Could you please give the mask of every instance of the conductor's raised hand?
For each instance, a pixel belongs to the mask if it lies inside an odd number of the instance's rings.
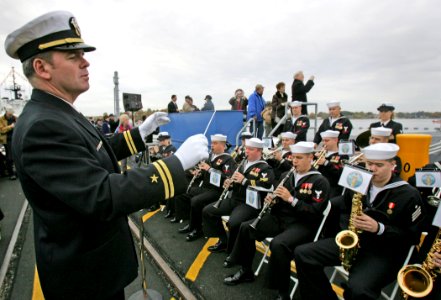
[[[139,128],[140,134],[143,138],[148,135],[149,135],[155,131],[158,127],[169,123],[170,121],[169,116],[168,118],[167,113],[163,112],[156,112],[152,114],[139,126]]]
[[[186,139],[176,152],[175,155],[180,161],[185,171],[186,170],[194,166],[199,162],[208,158],[208,142],[206,137],[202,134],[198,134],[190,137]]]

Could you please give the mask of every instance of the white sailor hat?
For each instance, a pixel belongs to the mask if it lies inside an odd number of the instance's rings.
[[[11,57],[23,61],[39,53],[51,50],[67,51],[70,50],[82,49],[86,52],[95,50],[95,47],[85,44],[81,37],[81,33],[78,25],[74,17],[70,12],[64,11],[54,11],[43,15],[29,22],[20,28],[11,33],[6,37],[5,44],[6,53]]]
[[[259,148],[263,149],[264,148],[264,144],[260,139],[256,138],[251,138],[246,140],[245,145],[249,147]]]
[[[312,142],[299,142],[291,146],[290,144],[290,147],[291,153],[296,154],[312,153],[314,150],[314,143]]]
[[[296,139],[297,135],[292,132],[288,131],[289,132],[282,132],[281,134],[281,138],[293,139],[294,140]]]
[[[292,107],[297,107],[302,106],[302,102],[298,101],[291,101],[293,102],[289,102],[289,106]]]
[[[327,107],[330,108],[336,107],[340,106],[340,102],[338,101],[331,101],[327,102]]]
[[[399,146],[395,144],[391,143],[378,143],[366,147],[361,150],[365,157],[369,160],[385,160],[394,158],[399,150]]]
[[[241,133],[241,138],[249,139],[250,138],[253,136],[250,132],[246,131],[245,131]]]
[[[393,104],[389,102],[385,102],[381,104],[377,109],[377,110],[381,112],[384,111],[394,111],[395,108]]]
[[[227,136],[220,134],[214,134],[216,135],[211,135],[211,141],[214,142],[214,141],[225,142],[227,141]]]
[[[168,139],[170,139],[170,134],[167,132],[160,132],[158,135],[157,139],[160,141]]]
[[[338,138],[340,133],[339,131],[327,130],[325,131],[320,133],[321,137],[324,138]]]
[[[379,127],[375,127],[377,128],[372,128],[370,129],[371,133],[371,136],[379,136],[388,137],[392,134],[392,130],[391,128]]]

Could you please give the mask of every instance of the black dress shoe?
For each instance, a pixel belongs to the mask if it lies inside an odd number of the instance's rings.
[[[202,230],[201,230],[196,229],[192,231],[186,236],[186,240],[189,241],[193,241],[203,236],[203,234]]]
[[[159,204],[155,204],[151,206],[148,210],[150,212],[157,211],[155,210],[159,209]]]
[[[170,223],[179,223],[180,221],[181,220],[176,217],[172,217],[174,218],[170,219]]]
[[[15,180],[18,178],[14,175],[13,175],[9,177],[9,180]]]
[[[290,296],[288,295],[290,294],[283,294],[279,293],[277,297],[276,296],[275,300],[291,300]]]
[[[223,267],[226,268],[230,268],[234,266],[236,264],[232,262],[230,256],[226,256],[228,257],[224,260]]]
[[[169,218],[173,216],[173,212],[169,210],[170,211],[167,211],[164,217],[164,218],[168,219],[166,218]]]
[[[191,229],[189,224],[188,224],[182,228],[178,229],[178,232],[181,233],[189,233],[193,230]]]
[[[222,252],[226,251],[227,247],[227,244],[225,242],[219,241],[216,244],[207,248],[210,252],[215,253]]]
[[[229,285],[236,285],[245,282],[250,282],[254,281],[254,275],[251,270],[247,272],[245,271],[241,268],[238,272],[233,275],[229,276],[224,279],[224,284]]]

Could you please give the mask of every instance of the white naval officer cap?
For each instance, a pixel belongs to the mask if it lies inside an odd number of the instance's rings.
[[[160,141],[167,139],[171,138],[170,137],[170,134],[169,133],[164,131],[165,132],[160,132],[158,135],[157,139]]]
[[[246,146],[251,147],[263,149],[264,148],[264,144],[263,141],[257,138],[249,138],[251,139],[247,139],[245,143]]]
[[[215,135],[211,135],[211,140],[212,142],[216,141],[221,142],[226,142],[227,140],[227,136],[220,134],[213,134]]]
[[[20,28],[11,33],[6,37],[5,44],[6,53],[11,57],[23,61],[39,53],[51,50],[55,50],[64,51],[80,49],[84,50],[85,52],[94,51],[95,47],[85,44],[81,36],[81,32],[74,16],[70,12],[64,11],[54,11],[45,14],[29,22]]]
[[[327,130],[325,131],[320,133],[321,137],[324,138],[338,138],[340,133],[339,131]]]
[[[397,154],[399,150],[400,149],[398,145],[391,143],[378,143],[366,147],[361,150],[361,151],[368,160],[385,160],[394,158]]]
[[[327,107],[330,108],[336,107],[340,107],[340,101],[330,101],[328,102],[327,103]]]
[[[282,132],[281,135],[282,138],[292,139],[295,140],[297,136],[297,135],[292,132],[288,131],[289,132]]]
[[[302,106],[302,102],[298,101],[291,101],[293,102],[289,102],[289,106],[292,107],[297,107]]]
[[[296,154],[301,154],[310,153],[314,152],[314,143],[312,142],[299,142],[291,146],[290,144],[290,147],[291,153]]]
[[[375,127],[377,128],[372,128],[370,129],[371,133],[371,136],[379,136],[388,137],[392,134],[392,130],[391,128],[379,127]]]

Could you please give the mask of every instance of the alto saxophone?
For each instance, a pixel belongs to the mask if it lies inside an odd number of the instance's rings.
[[[426,296],[433,290],[433,283],[440,272],[440,269],[433,264],[434,252],[441,252],[441,228],[440,228],[429,252],[425,260],[422,265],[409,265],[405,266],[398,272],[397,281],[404,294],[404,298],[406,299],[410,296],[414,298],[421,298]]]
[[[360,216],[362,212],[362,203],[361,199],[363,195],[360,193],[354,193],[352,200],[352,204],[350,217],[348,229],[339,232],[336,237],[335,240],[340,249],[340,254],[339,256],[342,263],[343,268],[347,271],[349,271],[355,259],[358,252],[359,246],[359,235],[362,231],[354,227],[354,220],[355,216]]]

